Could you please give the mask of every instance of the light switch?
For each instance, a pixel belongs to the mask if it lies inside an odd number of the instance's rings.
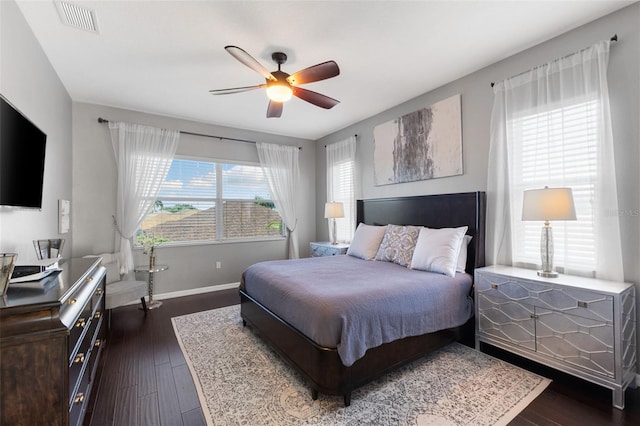
[[[59,233],[62,234],[69,232],[70,224],[70,201],[61,199],[59,202]]]

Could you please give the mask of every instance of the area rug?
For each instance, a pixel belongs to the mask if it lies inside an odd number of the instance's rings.
[[[452,344],[354,391],[350,407],[344,407],[342,397],[319,394],[318,400],[312,401],[310,388],[297,373],[249,329],[242,326],[239,309],[239,305],[172,318],[173,327],[194,380],[204,415],[209,425],[470,425],[506,425],[548,386],[549,380],[457,343]]]

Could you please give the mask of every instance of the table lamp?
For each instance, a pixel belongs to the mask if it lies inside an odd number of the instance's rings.
[[[336,218],[340,218],[344,217],[344,210],[343,203],[339,202],[327,202],[325,205],[325,212],[324,217],[332,220],[331,225],[331,244],[337,244],[337,235]]]
[[[550,225],[549,221],[554,220],[576,220],[576,215],[574,202],[571,188],[550,188],[546,187],[542,189],[528,190],[524,191],[522,217],[522,221],[544,221],[541,236],[541,252],[542,270],[537,272],[540,277],[549,277],[554,278],[558,276],[557,272],[553,271],[553,257],[554,253],[552,229]]]

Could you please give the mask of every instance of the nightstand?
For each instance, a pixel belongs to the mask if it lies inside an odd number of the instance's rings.
[[[554,278],[537,277],[536,271],[504,266],[490,266],[475,270],[476,328],[476,348],[480,350],[480,342],[486,343],[611,389],[613,407],[624,409],[624,390],[635,383],[636,367],[636,316],[635,289],[633,284],[564,275]]]
[[[329,242],[311,242],[310,245],[311,257],[318,257],[340,255],[346,254],[350,244],[332,244]]]

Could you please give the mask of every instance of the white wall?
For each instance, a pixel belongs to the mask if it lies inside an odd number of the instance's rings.
[[[317,205],[324,203],[326,198],[325,145],[339,141],[350,135],[358,134],[357,152],[358,186],[357,198],[375,198],[486,190],[487,184],[490,120],[494,97],[490,83],[510,77],[544,63],[574,52],[617,34],[620,40],[611,46],[608,75],[615,153],[625,281],[636,283],[636,294],[640,294],[640,177],[637,165],[640,159],[640,3],[637,3],[478,71],[368,119],[323,138],[316,143]],[[373,128],[377,125],[437,102],[455,94],[462,94],[463,162],[464,174],[460,176],[385,186],[375,186],[373,179]],[[327,239],[326,220],[317,212],[317,234],[320,239]],[[640,313],[640,297],[636,297],[637,305]],[[638,327],[638,340],[640,343],[640,327]]]
[[[0,252],[18,252],[18,263],[26,263],[37,258],[31,241],[35,239],[66,238],[66,243],[62,257],[69,258],[72,251],[72,233],[58,234],[58,199],[71,200],[72,193],[71,122],[71,99],[48,60],[14,1],[0,1],[0,92],[6,98],[47,135],[42,210],[7,207],[0,207]]]
[[[299,183],[298,212],[300,256],[309,256],[309,241],[315,240],[315,147],[312,141],[285,137],[216,126],[110,107],[73,102],[73,153],[74,245],[73,256],[114,251],[114,231],[112,217],[115,213],[117,176],[116,167],[108,127],[97,122],[98,117],[116,121],[121,121],[192,132],[255,141],[301,146],[300,157],[301,179]],[[166,263],[170,267],[168,271],[155,275],[155,294],[195,289],[208,286],[238,282],[244,269],[254,263],[265,260],[283,259],[286,255],[286,244],[284,240],[276,241],[225,243],[177,247],[159,246],[156,253],[158,263]],[[177,154],[227,160],[258,161],[256,148],[254,144],[181,134]],[[137,263],[144,264],[148,259],[137,249],[134,253]],[[222,268],[218,270],[214,266],[217,261],[222,262]]]

